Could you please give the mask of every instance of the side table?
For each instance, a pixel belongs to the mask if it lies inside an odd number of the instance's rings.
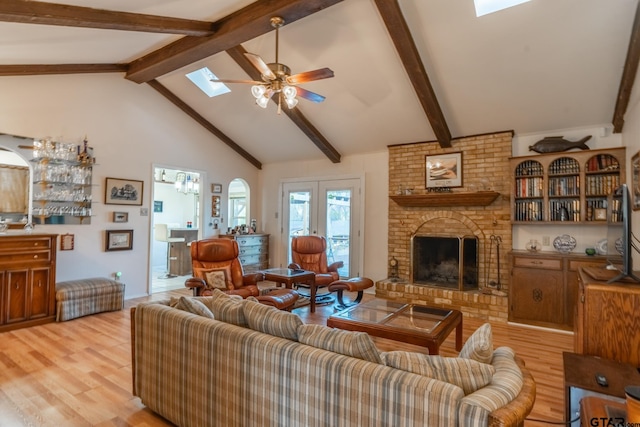
[[[284,284],[287,289],[292,289],[294,284],[301,283],[308,284],[311,290],[310,305],[310,311],[311,313],[315,312],[315,298],[317,290],[315,283],[315,273],[310,271],[289,269],[290,268],[270,268],[272,269],[260,270],[260,272],[264,274],[264,279],[266,280],[275,282],[279,286]]]
[[[635,384],[640,384],[640,374],[635,366],[593,356],[567,352],[563,352],[564,383],[565,391],[565,419],[567,423],[578,410],[578,405],[572,405],[572,389],[574,388],[616,397],[625,400],[624,388],[628,385]],[[603,386],[598,384],[595,377],[596,373],[606,376],[608,386]]]

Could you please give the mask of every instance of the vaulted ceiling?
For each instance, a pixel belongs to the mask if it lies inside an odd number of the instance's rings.
[[[336,164],[342,156],[383,150],[387,145],[423,141],[434,141],[447,148],[460,137],[509,129],[521,134],[596,125],[608,125],[620,133],[636,75],[640,50],[638,0],[533,0],[520,6],[477,18],[472,0],[128,0],[59,0],[55,3],[17,0],[1,0],[0,5],[0,78],[30,75],[87,73],[120,73],[127,84],[147,84],[176,106],[176,114],[187,114],[212,133],[212,144],[222,140],[259,169],[264,163],[325,158]],[[184,74],[206,66],[222,79],[261,79],[242,52],[254,52],[269,62],[275,62],[275,33],[268,20],[279,15],[287,22],[280,30],[279,60],[297,73],[329,66],[336,77],[307,83],[302,87],[327,97],[322,104],[301,100],[297,107],[278,116],[274,102],[265,111],[254,104],[249,85],[232,84],[230,93],[209,99]]]

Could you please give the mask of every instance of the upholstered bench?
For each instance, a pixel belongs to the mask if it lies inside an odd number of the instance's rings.
[[[108,311],[115,311],[123,309],[125,284],[120,282],[106,278],[90,278],[77,280],[61,282],[56,284],[56,321],[60,322],[92,314]]]
[[[336,309],[343,309],[357,304],[362,300],[363,296],[364,290],[373,286],[373,282],[371,279],[363,277],[356,277],[346,280],[338,280],[331,283],[328,287],[329,292],[337,292],[337,300]],[[343,291],[357,292],[357,296],[352,303],[345,303],[343,300]]]

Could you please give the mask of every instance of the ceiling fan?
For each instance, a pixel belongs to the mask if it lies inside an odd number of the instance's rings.
[[[297,105],[298,101],[296,96],[318,103],[324,101],[325,97],[298,86],[299,84],[322,79],[334,77],[333,71],[328,68],[323,68],[291,75],[291,71],[289,67],[278,62],[279,28],[284,25],[284,18],[275,16],[270,19],[271,26],[276,29],[275,54],[275,63],[266,63],[259,55],[248,52],[244,54],[256,70],[260,72],[263,81],[249,80],[215,79],[211,79],[212,82],[229,83],[244,83],[253,84],[251,92],[256,99],[256,104],[263,108],[267,107],[269,99],[277,93],[278,109],[280,115],[282,100],[291,109]]]

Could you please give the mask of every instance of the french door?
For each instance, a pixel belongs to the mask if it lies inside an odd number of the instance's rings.
[[[292,237],[302,235],[317,235],[324,236],[327,240],[327,255],[328,265],[341,260],[345,265],[338,270],[341,277],[352,277],[359,276],[362,269],[362,239],[360,231],[361,223],[361,181],[359,178],[325,180],[298,182],[283,182],[282,219],[283,260],[288,265],[291,260],[291,253],[290,249]]]

